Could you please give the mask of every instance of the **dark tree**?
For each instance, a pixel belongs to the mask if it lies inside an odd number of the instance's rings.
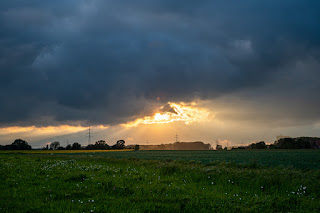
[[[50,145],[50,149],[53,150],[57,150],[60,146],[60,142],[56,141],[54,143],[53,141]]]
[[[118,149],[124,149],[125,147],[125,141],[123,140],[118,140],[115,145],[115,148]]]
[[[256,149],[265,149],[266,147],[266,145],[264,141],[262,141],[257,143],[256,144]]]
[[[134,146],[134,150],[136,151],[140,149],[140,146],[138,144]]]
[[[249,147],[251,149],[266,149],[267,147],[264,141],[260,141],[262,142],[254,143],[250,144]]]
[[[81,146],[78,142],[74,142],[76,143],[73,143],[72,148],[72,150],[81,150]]]
[[[310,149],[312,147],[310,141],[304,138],[298,138],[296,139],[295,148],[302,149]]]
[[[0,145],[0,150],[7,150],[7,147],[2,145]],[[9,145],[10,147],[11,150],[11,145]]]
[[[25,141],[21,139],[17,139],[11,144],[11,148],[14,150],[30,150],[32,149],[30,145],[27,145],[29,144]]]
[[[16,148],[11,145],[6,145],[1,147],[3,148],[1,149],[6,150],[13,150],[13,148]]]
[[[94,144],[90,144],[84,148],[87,150],[96,150],[96,146]]]
[[[222,145],[217,144],[216,146],[216,150],[223,150]]]
[[[66,147],[66,150],[72,150],[72,147],[69,143]]]
[[[292,138],[282,138],[280,139],[274,143],[274,145],[276,148],[283,149],[293,149],[295,146],[295,140]]]
[[[105,142],[107,141],[101,140],[100,140],[96,142],[94,146],[95,146],[95,149],[100,150],[104,150],[109,149],[109,147],[107,143]]]

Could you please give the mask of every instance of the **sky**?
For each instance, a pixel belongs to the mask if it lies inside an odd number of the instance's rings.
[[[223,144],[240,145],[262,140],[271,144],[279,134],[295,137],[302,136],[320,136],[320,27],[320,2],[316,0],[303,1],[299,0],[249,0],[245,1],[205,0],[201,1],[187,0],[182,1],[160,0],[58,0],[54,1],[44,0],[0,0],[0,144],[9,144],[18,138],[24,139],[34,147],[43,147],[46,143],[58,140],[63,145],[77,141],[84,145],[88,144],[87,129],[92,126],[92,142],[102,139],[111,145],[120,139],[125,139],[127,144],[156,144],[174,142],[177,133],[180,141],[200,141],[212,143],[218,140]]]

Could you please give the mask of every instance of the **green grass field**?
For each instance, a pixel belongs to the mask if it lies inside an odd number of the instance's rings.
[[[65,152],[39,153],[21,152],[17,153],[7,152],[0,152],[0,212],[320,212],[320,169],[319,165],[320,155],[319,150],[265,150],[263,151],[155,151],[109,152]]]

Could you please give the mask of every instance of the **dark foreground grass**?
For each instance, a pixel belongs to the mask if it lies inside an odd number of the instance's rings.
[[[217,162],[204,164],[195,162],[163,160],[121,159],[112,158],[101,155],[94,155],[90,154],[85,155],[15,154],[0,154],[0,212],[320,212],[320,169],[303,169],[279,167],[264,167],[255,163],[239,165],[228,163],[221,163]]]
[[[174,151],[170,150],[152,151],[141,151],[135,152],[135,151],[123,153],[124,152],[94,152],[89,154],[93,156],[100,156],[114,158],[136,158],[140,159],[163,160],[171,160],[192,161],[206,164],[218,161],[223,162],[234,163],[240,165],[245,165],[255,163],[262,166],[283,167],[290,167],[304,169],[320,169],[320,150],[303,150],[251,150],[211,151]],[[67,154],[76,155],[88,155],[88,153],[74,153],[70,152]]]

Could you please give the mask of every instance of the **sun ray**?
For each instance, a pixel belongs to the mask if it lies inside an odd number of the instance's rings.
[[[196,107],[196,103],[195,102],[189,103],[180,102],[178,105],[178,103],[168,102],[169,103],[165,106],[161,107],[158,112],[157,112],[152,116],[146,116],[143,118],[139,118],[134,121],[123,124],[126,127],[135,127],[141,124],[163,124],[167,123],[178,122],[178,121],[183,122],[188,125],[194,122],[204,121],[209,119],[210,114],[207,109]]]

